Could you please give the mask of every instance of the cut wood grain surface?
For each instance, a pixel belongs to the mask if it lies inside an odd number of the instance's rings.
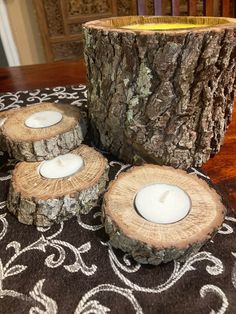
[[[107,160],[98,152],[92,148],[83,144],[78,148],[71,152],[77,154],[83,158],[84,163],[84,167],[73,175],[69,177],[58,179],[48,179],[41,176],[38,170],[41,162],[21,162],[17,164],[13,172],[11,184],[8,199],[8,210],[15,215],[19,221],[25,224],[34,224],[40,226],[47,226],[72,217],[81,213],[87,213],[91,210],[93,206],[97,204],[101,195],[104,191],[108,177],[108,167]]]
[[[181,257],[186,258],[192,253],[198,251],[201,247],[220,227],[224,219],[226,209],[222,203],[221,198],[214,190],[209,187],[205,181],[192,174],[188,174],[182,170],[175,170],[169,167],[162,167],[155,165],[146,164],[146,165],[132,168],[126,172],[119,175],[117,179],[110,183],[103,202],[103,216],[106,232],[109,234],[112,245],[125,251],[130,253],[139,262],[144,263],[157,264]],[[177,186],[187,193],[191,201],[191,208],[189,214],[181,220],[171,224],[161,224],[148,221],[139,215],[135,208],[134,201],[137,193],[142,187],[156,183],[163,183]]]
[[[14,111],[7,119],[1,128],[3,137],[6,144],[6,149],[10,155],[18,160],[34,161],[38,161],[47,159],[51,159],[61,154],[69,153],[73,149],[80,145],[86,133],[86,124],[82,116],[78,107],[64,104],[48,103],[42,103],[40,104],[36,104]],[[53,110],[61,113],[63,117],[61,121],[58,123],[49,127],[43,128],[30,128],[25,125],[25,120],[34,113],[48,110]]]

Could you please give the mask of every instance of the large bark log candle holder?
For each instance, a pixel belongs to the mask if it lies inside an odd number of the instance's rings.
[[[4,137],[6,148],[10,156],[22,161],[39,161],[53,158],[59,155],[67,153],[81,144],[86,132],[86,126],[82,118],[79,108],[70,105],[51,103],[42,103],[40,104],[36,104],[13,111],[13,114],[9,115],[1,128],[1,132],[0,137]],[[54,116],[50,117],[52,112],[60,120],[56,121]],[[35,117],[35,114],[38,114],[45,113],[45,115]],[[53,119],[48,121],[48,117]]]
[[[107,191],[104,196],[103,205],[103,220],[106,231],[110,237],[110,241],[113,246],[131,254],[135,260],[141,263],[147,263],[157,265],[162,262],[166,263],[174,259],[186,259],[189,255],[198,251],[204,243],[212,237],[220,227],[224,219],[226,211],[219,195],[207,185],[207,183],[196,176],[179,169],[174,169],[170,167],[147,164],[146,165],[133,167],[128,171],[119,175],[117,179],[110,183]],[[145,195],[148,189],[154,189],[154,194],[150,191]]]
[[[145,161],[185,168],[192,166],[200,166],[209,159],[210,155],[218,152],[222,143],[227,126],[231,118],[234,94],[233,88],[236,74],[236,19],[204,17],[150,17],[133,16],[110,18],[89,22],[84,25],[85,45],[85,57],[87,66],[88,82],[88,107],[93,128],[98,133],[102,146],[127,162]],[[162,26],[168,30],[141,30],[139,25],[130,30],[128,25],[149,23],[182,23]],[[170,29],[182,26],[184,29]],[[190,28],[186,28],[187,23]],[[150,28],[155,28],[152,24]]]
[[[43,177],[40,173],[40,166],[44,163],[36,162],[21,162],[17,164],[13,172],[11,184],[8,199],[8,210],[15,215],[21,223],[28,224],[34,224],[40,226],[48,226],[66,219],[81,213],[86,214],[98,202],[99,198],[104,191],[108,177],[108,166],[107,161],[99,152],[83,144],[71,153],[82,157],[83,163],[83,167],[72,175],[68,177],[51,179]],[[50,159],[47,163],[52,162]],[[58,173],[53,174],[58,175]]]

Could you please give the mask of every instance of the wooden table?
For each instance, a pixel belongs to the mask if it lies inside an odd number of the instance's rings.
[[[4,68],[0,68],[0,92],[14,92],[20,90],[28,90],[38,88],[79,84],[86,84],[86,69],[83,61],[68,61],[49,64],[35,65]],[[236,118],[232,120],[226,135],[224,144],[220,152],[212,158],[203,166],[203,170],[210,176],[213,182],[219,186],[229,206],[236,210]]]
[[[0,68],[0,92],[5,92],[9,91],[14,92],[20,90],[24,90],[47,87],[63,86],[81,83],[82,84],[86,83],[86,69],[83,61],[79,60],[81,61],[60,62],[48,64],[31,65],[27,66],[12,67]]]

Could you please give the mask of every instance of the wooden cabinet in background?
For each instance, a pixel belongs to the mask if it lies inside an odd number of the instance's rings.
[[[133,15],[137,15],[137,6],[138,0],[34,0],[34,5],[36,10],[38,22],[45,52],[45,58],[47,62],[59,61],[69,59],[80,59],[83,55],[83,43],[82,24],[88,21],[112,16]],[[222,0],[205,0],[212,4],[214,11],[214,15],[218,16],[222,14]],[[183,0],[179,0],[174,3],[179,3],[179,9],[180,15],[188,15],[188,5],[191,1]],[[171,15],[171,0],[161,0],[163,15]],[[145,0],[145,14],[154,15],[154,7],[153,3],[158,0]],[[196,11],[197,15],[203,15],[204,8],[203,7],[204,0],[193,1],[196,5]],[[228,3],[228,11],[234,15],[236,10],[235,0],[224,0],[224,4]]]
[[[35,0],[34,2],[43,43],[45,52],[46,60],[48,62],[70,59],[80,59],[83,55],[83,45],[82,24],[87,21],[111,16],[124,15],[130,15],[137,14],[136,7],[136,1],[117,0]]]

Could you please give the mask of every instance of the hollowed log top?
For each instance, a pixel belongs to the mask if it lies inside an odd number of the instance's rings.
[[[85,23],[85,27],[94,28],[105,29],[109,31],[126,32],[143,32],[147,33],[155,31],[156,32],[164,31],[169,33],[172,32],[184,33],[190,31],[198,32],[207,30],[212,29],[223,29],[233,27],[235,27],[235,19],[231,18],[221,17],[206,17],[172,16],[125,16],[121,17],[115,17],[102,19],[89,22]],[[151,24],[165,24],[169,23],[178,24],[190,24],[199,25],[199,27],[189,28],[184,29],[182,28],[178,29],[158,30],[149,30],[129,29],[124,27],[128,25],[143,24]]]

